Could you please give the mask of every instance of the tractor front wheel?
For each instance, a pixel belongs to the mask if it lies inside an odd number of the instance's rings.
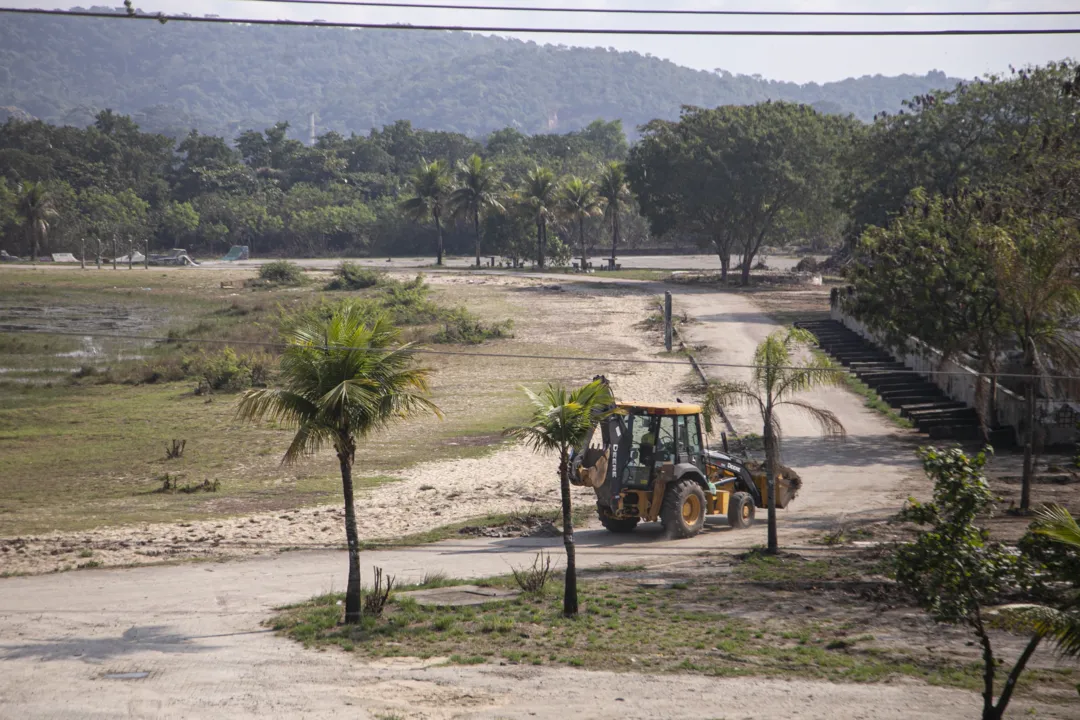
[[[605,508],[598,503],[598,514],[601,524],[609,531],[614,533],[623,534],[633,532],[639,522],[640,518],[636,517],[630,518],[618,518],[613,515],[610,510]]]
[[[735,492],[730,499],[728,507],[728,518],[730,526],[734,529],[742,529],[750,527],[753,523],[755,515],[755,505],[753,500],[749,493],[745,492]]]
[[[690,479],[684,479],[668,486],[665,493],[660,513],[661,521],[666,533],[672,538],[689,538],[699,533],[704,526],[706,502],[704,492],[696,482]]]

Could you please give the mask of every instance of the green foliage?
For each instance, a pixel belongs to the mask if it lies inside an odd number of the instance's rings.
[[[471,344],[480,344],[488,340],[508,338],[513,337],[512,331],[513,325],[511,319],[501,323],[486,324],[463,308],[458,308],[451,311],[443,322],[443,328],[433,336],[432,341],[436,343]]]
[[[304,283],[304,277],[302,269],[294,263],[282,260],[263,264],[259,270],[258,278],[270,284],[281,285],[298,285]]]
[[[697,236],[712,244],[721,259],[724,280],[734,251],[743,255],[742,282],[747,285],[754,259],[764,243],[778,247],[798,238],[823,234],[836,220],[828,211],[839,176],[839,151],[856,130],[853,119],[821,115],[808,106],[781,102],[744,106],[726,106],[709,110],[695,107],[685,107],[678,122],[656,120],[643,127],[643,140],[631,150],[628,177],[654,233],[660,235],[673,230]]]
[[[557,235],[548,239],[546,247],[549,262],[552,267],[565,267],[570,264],[572,257],[572,250],[569,244],[563,241]]]
[[[272,370],[272,360],[268,355],[259,353],[239,355],[231,348],[227,347],[217,353],[204,353],[194,357],[185,359],[183,366],[193,375],[200,378],[210,390],[238,391],[267,385],[271,378]]]
[[[385,283],[387,279],[385,273],[345,261],[340,264],[334,271],[334,276],[324,288],[329,291],[338,291],[347,290],[351,291],[367,289]]]
[[[988,607],[1010,593],[1030,585],[1032,568],[1026,560],[991,538],[985,529],[977,525],[977,519],[991,511],[994,498],[983,472],[986,461],[985,452],[970,458],[957,448],[941,450],[932,447],[919,449],[924,469],[934,483],[933,502],[921,503],[912,499],[899,517],[925,527],[914,542],[901,545],[894,556],[894,570],[897,582],[936,622],[965,625],[977,636],[983,648],[984,672],[984,720],[998,720],[1003,716],[1018,678],[1039,641],[1037,634],[1015,665],[995,705],[994,682],[997,666],[987,629],[989,620]]]

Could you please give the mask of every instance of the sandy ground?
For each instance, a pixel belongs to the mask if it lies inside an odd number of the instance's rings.
[[[184,523],[111,527],[79,532],[0,539],[0,573],[40,573],[86,566],[119,566],[198,558],[228,558],[289,549],[338,547],[343,545],[343,511],[338,504]],[[377,487],[358,498],[358,527],[362,541],[396,538],[487,514],[522,513],[556,510],[559,506],[555,457],[536,454],[520,445],[507,444],[481,458],[424,463],[390,475],[398,480]],[[636,326],[652,311],[644,288],[598,293],[573,284],[558,285],[527,278],[444,276],[432,278],[433,284],[477,284],[509,287],[531,293],[528,302],[536,313],[531,322],[515,328],[515,340],[523,344],[558,342],[577,355],[615,355],[633,358],[653,358],[659,341]],[[597,371],[606,373],[621,398],[674,399],[677,385],[688,376],[685,372],[660,365],[597,367],[569,362],[552,374],[587,382]],[[589,506],[595,502],[589,489],[575,489],[575,499]]]
[[[978,715],[979,698],[973,693],[900,681],[881,685],[841,685],[821,682],[669,675],[653,676],[497,665],[432,667],[408,662],[365,664],[341,652],[313,652],[264,631],[259,625],[272,607],[344,586],[344,553],[307,551],[232,562],[89,571],[0,580],[0,717],[96,718],[100,717],[333,718],[630,718],[647,717],[728,718],[790,717],[853,720],[857,718],[970,718]],[[914,437],[895,430],[842,390],[828,388],[806,398],[830,406],[849,428],[845,444],[822,443],[813,427],[797,416],[785,416],[785,461],[801,471],[806,487],[794,505],[780,515],[781,542],[794,546],[843,521],[891,513],[909,492],[925,492],[910,452]],[[378,564],[408,582],[434,570],[461,577],[488,576],[528,562],[538,547],[558,548],[558,538],[465,540],[364,554],[365,566]],[[721,519],[691,541],[663,541],[652,526],[626,537],[589,529],[577,535],[580,566],[634,562],[669,564],[691,561],[697,551],[716,548],[744,548],[764,541],[764,526],[732,532]],[[687,328],[693,342],[710,342],[714,357],[748,362],[754,343],[775,327],[743,296],[702,292],[676,299],[700,322]],[[515,468],[515,475],[550,480],[548,464]],[[112,679],[116,672],[147,672],[143,680]],[[734,421],[748,430],[756,425],[749,415],[734,414]],[[1048,716],[1067,717],[1068,708],[1050,709]]]

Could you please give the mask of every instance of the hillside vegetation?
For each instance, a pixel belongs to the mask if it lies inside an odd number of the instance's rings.
[[[407,118],[417,127],[461,132],[476,138],[498,128],[514,127],[526,133],[576,131],[596,119],[621,119],[628,132],[653,119],[677,119],[681,105],[750,104],[770,99],[812,104],[823,112],[850,113],[868,122],[876,112],[898,110],[903,100],[958,83],[937,71],[923,76],[865,77],[820,85],[777,82],[749,76],[692,70],[658,58],[597,48],[571,48],[459,33],[438,33],[152,23],[102,19],[6,16],[0,26],[0,118],[33,116],[55,124],[88,125],[102,108],[131,115],[144,130],[182,137],[190,129],[231,138],[243,129],[262,129],[280,121],[290,121],[294,138],[305,135],[309,112],[316,112],[319,132],[360,133]]]

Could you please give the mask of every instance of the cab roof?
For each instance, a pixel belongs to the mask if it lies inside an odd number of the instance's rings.
[[[696,404],[684,403],[658,403],[625,401],[617,403],[617,407],[630,412],[654,415],[695,415],[702,413],[702,407]]]

